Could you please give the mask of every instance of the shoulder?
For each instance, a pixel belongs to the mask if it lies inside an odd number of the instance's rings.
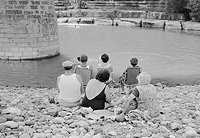
[[[89,65],[88,64],[88,69],[93,69],[93,67]]]
[[[102,67],[102,64],[100,63],[96,66],[98,67]]]
[[[78,81],[82,82],[82,78],[79,74],[75,74]]]
[[[57,77],[57,84],[60,80],[62,75],[61,75]]]

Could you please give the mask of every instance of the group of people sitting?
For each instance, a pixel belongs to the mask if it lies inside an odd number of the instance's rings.
[[[83,87],[83,81],[80,75],[75,73],[76,68],[84,68],[93,69],[92,66],[87,65],[87,56],[83,54],[80,58],[76,59],[82,63],[76,64],[69,60],[62,63],[65,73],[57,77],[57,86],[59,94],[57,98],[58,102],[61,106],[68,107],[81,106],[86,107],[90,107],[94,110],[106,109],[112,107],[117,106],[121,104],[122,109],[118,116],[122,117],[131,110],[139,114],[147,119],[153,118],[159,116],[160,112],[160,106],[158,100],[156,89],[154,85],[150,84],[151,78],[149,74],[145,72],[141,72],[137,77],[138,83],[132,87],[127,88],[126,83],[126,75],[127,69],[124,72],[119,78],[119,82],[125,94],[120,100],[116,102],[112,102],[111,95],[111,90],[109,85],[110,79],[111,81],[110,75],[112,75],[113,70],[112,66],[108,63],[109,57],[106,53],[101,56],[102,63],[98,64],[98,67],[105,68],[98,71],[95,78],[89,80],[85,89]],[[132,66],[128,68],[136,67],[141,68],[137,66],[138,62],[137,58],[131,58],[130,62]]]

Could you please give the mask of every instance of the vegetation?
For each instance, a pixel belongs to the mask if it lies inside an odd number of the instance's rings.
[[[191,18],[195,21],[196,21],[200,22],[200,0],[190,0],[189,6],[188,6],[191,11],[190,14]]]
[[[189,20],[190,18],[189,14],[190,10],[188,8],[189,0],[167,0],[166,3],[166,7],[165,11],[167,15],[174,15],[176,19],[178,15],[182,15],[184,20]]]

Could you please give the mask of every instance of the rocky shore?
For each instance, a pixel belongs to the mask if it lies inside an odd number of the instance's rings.
[[[72,108],[64,108],[54,103],[50,103],[49,99],[50,99],[57,94],[57,90],[54,88],[40,88],[18,87],[12,87],[0,86],[0,138],[196,138],[200,137],[200,85],[190,86],[180,86],[172,87],[162,86],[161,84],[156,86],[158,90],[159,99],[163,108],[162,113],[160,118],[154,119],[147,121],[132,112],[127,113],[125,122],[119,122],[115,121],[114,112],[97,111],[93,111],[89,108],[78,107]],[[112,90],[113,95],[112,100],[115,101],[124,95],[120,93],[118,87]]]
[[[165,14],[161,12],[150,12],[146,13],[145,11],[123,10],[105,9],[104,9],[69,9],[71,10],[61,11],[56,11],[56,14],[58,18],[58,23],[66,23],[85,24],[107,25],[119,26],[126,27],[135,27],[154,28],[169,29],[176,30],[180,30],[184,32],[196,35],[200,35],[200,23],[195,22],[191,21],[173,20],[169,20],[165,19]]]
[[[200,35],[200,23],[192,22],[191,21],[183,22],[183,30],[181,30],[181,28],[180,21],[161,20],[148,19],[136,18],[118,18],[114,20],[114,22],[113,26],[130,27],[140,27],[140,23],[142,20],[142,27],[145,28],[165,29],[172,30],[179,30],[188,33],[193,32],[193,34]],[[57,20],[59,24],[66,23],[70,25],[82,25],[86,24],[105,25],[112,25],[112,20],[107,18],[101,18],[83,17],[61,17],[63,18],[58,18]],[[165,23],[165,28],[164,26]],[[78,22],[80,23],[77,23]]]

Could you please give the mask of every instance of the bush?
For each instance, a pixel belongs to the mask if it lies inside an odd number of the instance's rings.
[[[196,21],[200,22],[200,0],[191,0],[188,7],[189,7],[190,11],[191,11],[190,14],[191,18],[195,21]]]

